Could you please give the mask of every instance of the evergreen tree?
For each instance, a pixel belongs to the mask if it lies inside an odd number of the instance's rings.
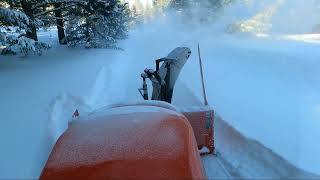
[[[77,6],[74,6],[68,9],[68,21],[66,27],[66,32],[68,45],[73,46],[80,46],[88,48],[116,48],[116,42],[121,39],[125,38],[127,35],[130,13],[127,4],[122,3],[118,0],[85,0],[78,3]]]
[[[65,21],[67,20],[66,13],[65,13],[68,8],[76,5],[79,1],[75,0],[46,0],[34,6],[34,9],[38,9],[41,11],[40,12],[36,14],[37,18],[38,18],[44,22],[44,27],[49,27],[56,26],[58,31],[58,39],[60,44],[66,44],[65,33]]]
[[[121,0],[0,0],[0,43],[4,48],[0,54],[17,54],[21,53],[25,55],[32,53],[41,54],[43,50],[48,49],[48,45],[38,41],[37,33],[37,29],[57,25],[59,41],[62,45],[68,43],[69,46],[80,46],[88,48],[116,48],[117,41],[126,37],[130,20],[130,11],[127,4],[119,1]]]
[[[31,53],[35,53],[40,55],[44,49],[48,49],[50,47],[46,44],[38,41],[37,32],[37,28],[41,26],[42,22],[34,17],[31,0],[0,0],[0,26],[1,24],[0,33],[0,39],[1,45],[5,47],[0,54],[6,55],[11,54],[22,54],[27,55]]]

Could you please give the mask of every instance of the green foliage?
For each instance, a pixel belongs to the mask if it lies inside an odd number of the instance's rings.
[[[89,48],[116,48],[116,42],[121,39],[126,38],[127,34],[129,21],[130,17],[130,13],[129,9],[127,5],[122,3],[118,0],[102,0],[98,1],[94,0],[86,0],[88,1],[83,1],[76,6],[68,9],[68,19],[66,31],[68,45],[73,47],[77,46]]]
[[[0,3],[0,43],[4,48],[1,52],[2,55],[9,55],[24,54],[22,55],[36,54],[41,55],[43,51],[48,49],[50,45],[44,44],[46,43],[36,41],[27,35],[32,31],[34,31],[36,37],[36,29],[43,26],[43,22],[36,18],[28,16],[25,11],[22,7],[21,0],[1,0]],[[32,4],[37,2],[30,0],[25,0],[26,3],[30,3],[30,7],[32,7]]]
[[[77,46],[89,48],[117,48],[116,44],[118,40],[126,38],[127,36],[131,15],[128,5],[118,0],[0,0],[0,43],[3,49],[1,54],[22,54],[27,55],[31,53],[42,54],[42,51],[48,49],[48,45],[37,40],[37,30],[40,28],[45,28],[56,24],[56,18],[64,19],[61,21],[65,25],[66,39],[68,45],[72,47]],[[55,17],[55,5],[59,4],[58,8],[62,17]]]
[[[49,49],[50,47],[48,44],[32,40],[32,39],[23,36],[16,38],[18,37],[12,36],[8,36],[7,35],[6,40],[4,45],[7,47],[0,53],[3,55],[13,55],[22,54],[25,56],[29,55],[31,53],[35,54],[42,55],[43,51]]]

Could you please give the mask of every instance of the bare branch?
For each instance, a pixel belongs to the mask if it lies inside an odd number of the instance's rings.
[[[47,14],[53,12],[57,10],[60,10],[68,8],[74,6],[76,6],[76,4],[69,4],[71,5],[67,5],[63,7],[55,8],[45,11],[39,13],[34,15],[35,17],[39,17],[39,16]]]
[[[81,3],[86,1],[83,0],[57,0],[49,2],[45,2],[38,4],[35,5],[31,8],[34,10],[38,8],[46,5],[50,5],[65,3],[65,4],[70,3]]]
[[[54,19],[54,20],[58,19],[67,20],[66,18],[54,17],[42,17],[37,19],[44,20],[50,20]]]

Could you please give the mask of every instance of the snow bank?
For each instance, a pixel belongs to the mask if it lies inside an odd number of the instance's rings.
[[[235,129],[216,115],[215,120],[215,131],[216,143],[218,154],[217,156],[206,156],[202,158],[205,165],[206,171],[209,179],[260,179],[319,179],[319,176],[303,171],[297,168],[275,153],[258,142],[245,137]]]
[[[88,113],[92,111],[91,107],[86,104],[85,100],[80,97],[76,97],[66,94],[61,94],[54,99],[50,105],[49,105],[51,110],[49,114],[49,120],[48,124],[49,132],[49,138],[53,140],[52,141],[54,144],[63,132],[64,133],[67,128],[68,128],[68,123],[72,122],[72,116],[76,109],[77,110],[81,113],[80,115],[85,117]]]
[[[91,109],[91,105],[96,103],[99,99],[94,98],[92,94],[100,92],[107,96],[108,92],[101,92],[103,88],[103,80],[107,81],[109,77],[108,72],[113,61],[113,56],[122,53],[121,51],[101,50],[66,49],[57,46],[56,38],[51,35],[55,32],[41,32],[39,37],[44,38],[46,42],[52,42],[53,48],[42,56],[30,56],[24,60],[19,57],[7,57],[1,56],[0,63],[0,111],[1,127],[0,140],[2,144],[0,152],[0,175],[2,179],[37,179],[47,159],[53,144],[66,127],[75,109],[80,109],[80,115]],[[101,86],[93,86],[101,69],[106,72],[106,79],[98,80]],[[104,66],[108,67],[103,70]]]

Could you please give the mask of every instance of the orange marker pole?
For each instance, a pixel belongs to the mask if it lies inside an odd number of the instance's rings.
[[[204,105],[208,106],[206,105],[208,105],[208,101],[207,100],[205,86],[203,72],[202,62],[200,50],[200,46],[198,42],[198,54],[199,58],[200,70],[201,75],[202,89],[203,91]]]

